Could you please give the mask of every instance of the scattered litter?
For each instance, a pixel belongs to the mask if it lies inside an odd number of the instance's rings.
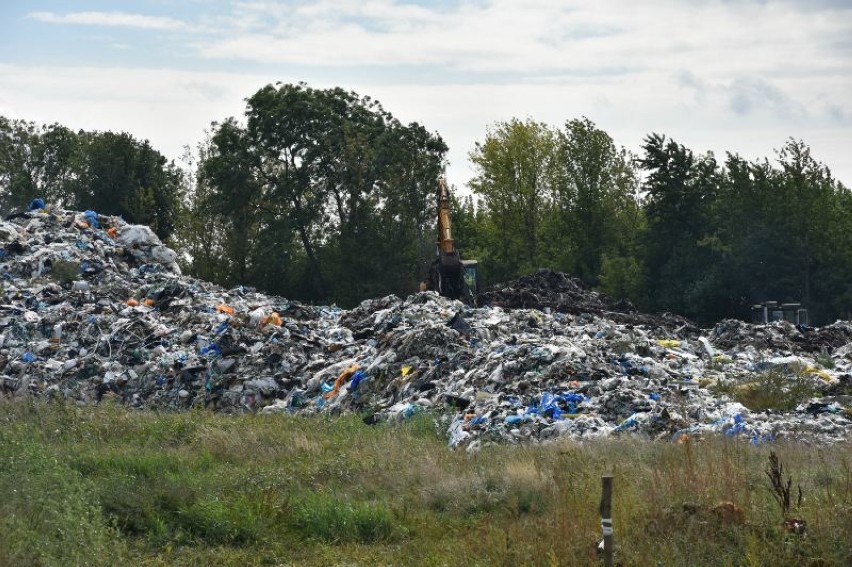
[[[180,274],[175,255],[148,227],[127,224],[118,217],[60,210],[34,202],[28,211],[12,215],[0,224],[0,282],[0,396],[59,396],[82,403],[97,403],[107,394],[135,408],[210,408],[221,412],[362,413],[365,423],[409,419],[428,408],[441,415],[451,445],[476,449],[487,442],[535,442],[566,436],[582,439],[624,434],[681,441],[712,434],[740,437],[756,444],[797,437],[828,443],[849,439],[852,427],[852,324],[843,321],[817,330],[781,322],[756,326],[728,319],[705,331],[680,316],[641,314],[626,301],[617,301],[587,289],[580,281],[547,269],[483,293],[484,307],[472,308],[429,292],[369,299],[352,310],[306,305],[239,286],[230,290]],[[768,371],[807,383],[814,395],[791,410],[751,411],[730,397],[722,386],[734,379],[746,384]]]

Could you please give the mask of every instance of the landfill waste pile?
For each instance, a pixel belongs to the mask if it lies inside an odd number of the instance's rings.
[[[0,224],[0,397],[59,397],[87,405],[111,398],[137,408],[177,409],[203,407],[223,412],[361,413],[367,423],[406,418],[434,408],[452,446],[474,450],[487,442],[532,442],[566,436],[582,439],[624,434],[678,440],[716,434],[744,437],[756,443],[789,437],[831,443],[848,439],[852,428],[852,324],[842,321],[820,329],[798,328],[784,322],[758,327],[730,319],[703,331],[681,317],[640,314],[632,306],[593,292],[563,274],[543,271],[484,293],[489,306],[472,308],[429,292],[367,300],[352,310],[307,305],[240,287],[228,290],[181,274],[174,253],[147,227],[128,224],[116,217],[46,208],[38,202],[29,211],[12,215]],[[755,411],[734,400],[766,384],[772,386],[785,406]]]
[[[488,305],[514,309],[533,308],[577,315],[584,314],[592,314],[609,319],[617,323],[632,325],[644,325],[651,328],[677,329],[682,334],[698,335],[701,331],[685,318],[669,313],[654,315],[639,312],[627,299],[616,300],[608,296],[589,290],[580,279],[570,277],[563,273],[543,269],[535,273],[504,284],[496,286],[480,295],[481,302]]]

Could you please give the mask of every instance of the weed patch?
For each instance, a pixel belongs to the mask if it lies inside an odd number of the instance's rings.
[[[366,502],[351,502],[324,492],[318,492],[303,496],[291,504],[288,511],[288,521],[291,528],[303,537],[329,543],[357,542],[366,543],[394,540],[403,532],[395,526],[391,512],[382,503]]]
[[[232,499],[225,501],[215,498],[206,498],[194,502],[184,509],[179,510],[176,516],[176,526],[187,533],[190,537],[198,539],[209,544],[227,544],[242,545],[256,541],[261,529],[261,521],[245,499]]]
[[[0,565],[111,565],[127,556],[125,544],[115,538],[116,534],[97,507],[93,487],[65,463],[55,458],[49,449],[36,442],[11,438],[0,434],[0,535]]]
[[[752,411],[779,410],[784,411],[793,409],[798,405],[813,396],[815,391],[811,380],[803,373],[786,374],[776,370],[769,370],[757,374],[748,380],[731,380],[717,384],[713,387],[718,392],[726,394]]]

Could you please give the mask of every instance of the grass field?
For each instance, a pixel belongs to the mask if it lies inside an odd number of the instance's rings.
[[[0,403],[0,565],[598,565],[595,547],[601,529],[598,513],[601,473],[614,474],[613,509],[617,563],[624,565],[774,565],[852,566],[852,444],[830,447],[781,444],[751,446],[745,440],[723,439],[675,444],[626,438],[581,444],[568,441],[538,446],[489,446],[474,454],[449,450],[427,414],[405,423],[365,426],[357,416],[331,418],[193,413],[144,413],[113,406],[81,408],[70,404],[20,401]],[[793,481],[790,515],[808,522],[804,536],[786,530],[766,472],[770,450],[777,454]]]

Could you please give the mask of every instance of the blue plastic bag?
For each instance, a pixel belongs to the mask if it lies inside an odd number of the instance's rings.
[[[734,415],[734,422],[732,426],[724,432],[726,436],[733,436],[740,433],[744,432],[746,429],[746,425],[743,418],[741,414],[738,413]]]
[[[87,210],[83,214],[87,221],[91,227],[96,229],[100,228],[98,219],[98,215],[95,211]]]
[[[216,356],[220,356],[222,355],[220,347],[215,343],[211,343],[211,344],[200,349],[200,353],[202,356],[206,355],[211,354],[215,357]]]
[[[352,391],[356,390],[358,386],[366,377],[362,370],[357,370],[353,375],[348,387]]]

